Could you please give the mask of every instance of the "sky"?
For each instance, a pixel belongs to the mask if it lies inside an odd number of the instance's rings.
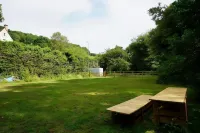
[[[89,50],[94,53],[103,53],[106,49],[113,48],[117,45],[125,48],[131,43],[131,39],[143,34],[151,29],[155,27],[155,25],[151,18],[148,14],[148,10],[152,7],[156,7],[160,1],[163,4],[167,5],[171,4],[174,0],[1,0],[0,4],[2,4],[3,14],[5,21],[1,25],[5,24],[9,25],[9,29],[14,30],[50,37],[55,32],[60,32],[64,35],[67,36],[70,42],[87,48],[89,43]]]

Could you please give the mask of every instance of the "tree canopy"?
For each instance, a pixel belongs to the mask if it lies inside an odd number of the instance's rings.
[[[22,79],[28,75],[34,75],[39,77],[43,76],[52,75],[65,74],[73,72],[82,72],[87,71],[88,67],[88,63],[92,67],[98,67],[98,62],[96,56],[90,56],[87,48],[78,46],[80,45],[70,43],[66,38],[68,38],[59,33],[55,33],[52,35],[52,39],[46,38],[48,37],[34,35],[32,34],[9,30],[9,34],[10,34],[14,41],[15,42],[0,42],[0,75],[14,75],[19,77]]]
[[[129,61],[131,64],[130,69],[134,71],[138,71],[151,70],[151,66],[149,58],[150,54],[149,56],[148,38],[148,34],[144,34],[146,35],[141,35],[136,39],[135,40],[133,39],[131,44],[126,48],[126,50],[129,56]]]
[[[2,4],[0,4],[0,22],[3,22],[4,19],[2,11]]]
[[[191,84],[196,85],[200,83],[200,61],[199,63],[200,57],[200,35],[199,37],[200,29],[200,11],[199,9],[200,5],[200,1],[194,0],[181,0],[173,2],[169,7],[161,7],[161,4],[157,7],[151,8],[148,13],[151,15],[157,26],[157,27],[150,32],[150,47],[153,55],[155,55],[156,59],[159,63],[159,69],[158,67],[159,75],[159,81],[164,82],[174,82],[174,81],[187,84]]]
[[[122,49],[124,48],[117,46],[116,47],[112,49],[108,49],[104,54],[100,55],[100,57],[99,61],[100,65],[104,70],[111,71],[124,71],[129,70],[129,65],[130,65],[128,61],[127,62],[128,58],[128,55],[125,50]]]
[[[63,36],[60,32],[57,32],[53,33],[53,35],[51,37],[52,40],[55,40],[60,42],[67,43],[69,42],[66,36]]]

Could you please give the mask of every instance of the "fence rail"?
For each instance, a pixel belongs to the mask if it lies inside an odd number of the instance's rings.
[[[147,75],[145,76],[152,75],[156,75],[158,74],[154,71],[108,71],[107,73],[106,71],[106,76],[144,76]]]

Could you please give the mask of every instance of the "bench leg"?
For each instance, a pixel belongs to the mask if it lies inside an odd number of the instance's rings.
[[[144,113],[143,109],[141,109],[141,113],[142,121],[144,120]]]
[[[188,117],[187,104],[187,99],[185,97],[185,107],[186,119],[186,124],[188,121]]]
[[[157,102],[155,101],[153,101],[153,121],[155,124],[159,124],[160,123],[160,119],[158,113],[159,113],[158,109],[159,107]]]

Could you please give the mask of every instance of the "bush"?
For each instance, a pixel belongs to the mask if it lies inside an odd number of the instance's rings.
[[[39,77],[44,76],[48,73],[49,74],[57,75],[60,74],[66,74],[67,70],[69,66],[66,56],[61,52],[57,50],[52,50],[49,48],[42,48],[38,46],[26,45],[22,43],[14,42],[0,42],[0,52],[2,56],[0,59],[0,73],[5,73],[3,74],[9,75],[14,74],[15,76],[19,76],[22,80],[30,81],[31,79],[30,75],[35,75]]]
[[[26,82],[31,82],[32,80],[32,75],[31,77],[30,73],[28,69],[23,69],[25,70],[21,70],[21,73],[20,78]]]

